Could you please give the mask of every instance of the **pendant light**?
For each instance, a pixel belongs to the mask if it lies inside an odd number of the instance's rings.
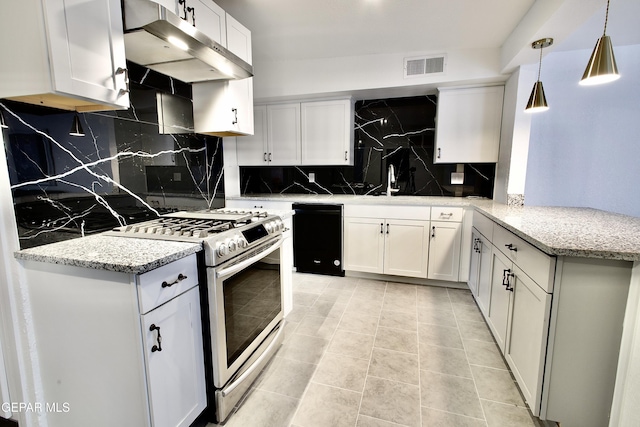
[[[69,133],[69,135],[74,136],[79,136],[77,137],[85,136],[85,134],[80,122],[79,117],[80,116],[76,113],[73,120],[71,129]]]
[[[540,77],[542,57],[542,49],[553,44],[553,38],[543,38],[532,43],[532,48],[540,50],[538,77],[534,85],[526,107],[525,112],[540,112],[548,110],[548,106],[544,92],[543,86]]]
[[[610,37],[606,35],[606,31],[608,19],[609,7],[609,0],[607,0],[607,3],[603,36],[597,42],[591,56],[580,83],[582,85],[594,85],[611,82],[618,79],[620,76],[618,72]]]

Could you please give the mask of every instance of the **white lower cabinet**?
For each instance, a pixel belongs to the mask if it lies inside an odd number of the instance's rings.
[[[431,279],[451,281],[458,281],[460,258],[460,252],[462,224],[458,222],[453,222],[431,221],[430,226],[430,243],[428,269],[428,278]]]
[[[429,241],[429,221],[424,221],[392,219],[349,218],[345,222],[345,268],[349,270],[412,277],[426,278]]]
[[[384,268],[383,273],[393,275],[424,278],[427,274],[427,261],[429,250],[429,222],[425,221],[390,219],[386,219],[385,224]]]
[[[202,393],[204,386],[204,367],[203,352],[193,350],[203,348],[198,287],[194,287],[185,293],[144,315],[143,322],[145,357],[148,375],[148,383],[150,407],[154,427],[188,426],[200,413],[206,405],[206,395]]]
[[[548,293],[511,259],[524,246],[518,246],[516,251],[512,250],[516,246],[510,247],[493,247],[491,253],[491,271],[489,307],[487,311],[483,311],[495,339],[520,387],[526,402],[534,414],[538,415],[542,397],[542,387],[549,328],[551,301],[552,294]],[[545,259],[555,265],[555,258],[544,255]],[[525,258],[521,256],[519,260],[526,264]],[[544,284],[545,288],[552,285]],[[503,228],[499,233],[505,233]],[[536,256],[543,254],[539,251]]]
[[[509,290],[511,302],[507,342],[504,355],[518,383],[527,403],[534,409],[540,406],[544,367],[551,303],[551,295],[543,290],[518,267],[513,267]]]
[[[500,349],[504,353],[506,342],[510,305],[510,293],[505,285],[512,271],[511,261],[506,258],[499,250],[494,250],[492,256],[492,271],[491,282],[490,305],[488,312],[487,319],[488,324]]]
[[[31,261],[23,261],[32,312],[32,323],[38,355],[43,401],[58,403],[63,410],[48,412],[42,416],[49,427],[86,426],[106,427],[117,426],[136,427],[188,427],[206,407],[202,335],[196,254],[139,275]]]
[[[477,298],[478,304],[482,312],[486,314],[490,308],[491,290],[491,269],[493,253],[493,247],[490,242],[486,238],[482,238],[479,245],[480,253],[480,259],[478,277]]]
[[[345,269],[356,271],[382,274],[384,271],[384,255],[385,251],[384,238],[384,219],[370,218],[344,218],[344,231]]]
[[[491,283],[491,295],[487,321],[491,330],[521,390],[526,401],[535,413],[535,409],[540,407],[545,358],[546,353],[551,302],[551,294],[547,293],[538,285],[521,269],[515,265],[500,250],[493,250],[493,273]]]
[[[427,271],[429,247],[429,221],[403,219],[344,217],[344,229],[345,269],[355,271],[402,276],[423,278],[427,278]]]
[[[476,211],[473,220],[473,240],[469,286],[510,369],[532,414],[541,419],[560,423],[564,427],[596,427],[608,425],[618,362],[623,320],[631,273],[631,263],[617,260],[549,256],[526,241]]]

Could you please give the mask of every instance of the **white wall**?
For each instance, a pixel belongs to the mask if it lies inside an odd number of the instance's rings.
[[[614,39],[614,48],[621,79],[601,86],[583,87],[578,84],[590,55],[591,51],[552,52],[543,58],[541,78],[550,108],[545,112],[536,114],[532,117],[525,191],[525,205],[570,206],[591,207],[640,217],[640,166],[640,78],[640,45],[615,47]]]
[[[367,55],[333,58],[323,58],[311,60],[270,61],[254,64],[254,100],[258,102],[290,98],[300,98],[318,96],[327,96],[391,88],[391,96],[409,96],[417,90],[434,89],[439,86],[467,84],[502,81],[508,77],[500,72],[500,49],[475,49],[444,52],[412,52],[393,54]],[[404,57],[446,54],[445,72],[426,76],[404,78]]]

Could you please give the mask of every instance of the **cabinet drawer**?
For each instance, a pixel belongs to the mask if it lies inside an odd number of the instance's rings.
[[[463,207],[431,207],[431,221],[443,221],[458,222],[462,222],[463,214]]]
[[[356,205],[346,204],[344,207],[344,217],[374,218],[402,219],[413,220],[428,220],[430,216],[430,206],[383,205],[385,204],[376,205]]]
[[[494,225],[493,221],[488,218],[477,211],[473,211],[473,227],[475,228],[490,241],[494,240],[493,239],[493,231]]]
[[[198,284],[197,264],[196,255],[194,254],[187,257],[171,263],[137,276],[139,300],[141,313],[146,313]]]
[[[496,225],[493,231],[493,244],[516,264],[523,271],[530,277],[543,289],[549,293],[553,291],[553,285],[555,270],[555,258],[546,254],[504,228]]]

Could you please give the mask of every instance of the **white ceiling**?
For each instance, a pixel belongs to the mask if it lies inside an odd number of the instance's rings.
[[[551,50],[591,49],[602,32],[606,0],[563,1],[553,0],[215,0],[218,4],[252,31],[254,62],[323,58],[419,51],[444,52],[453,49],[501,48],[535,2],[538,11],[563,3],[570,10],[536,28],[545,33],[541,35],[532,30],[516,40],[517,46],[510,49],[521,49],[520,57],[508,64],[536,62],[537,53],[529,54],[532,37],[559,37]],[[640,32],[636,22],[640,12],[640,0],[611,0],[608,32],[615,44],[640,44]],[[572,9],[585,5],[586,12],[574,14]]]

